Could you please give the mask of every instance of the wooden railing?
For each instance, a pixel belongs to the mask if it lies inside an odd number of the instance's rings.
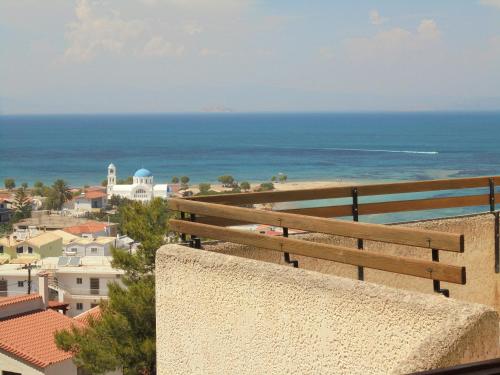
[[[285,210],[283,212],[320,217],[338,217],[366,215],[451,208],[470,207],[488,205],[491,211],[495,211],[495,186],[500,183],[500,176],[482,177],[406,182],[324,188],[296,190],[242,193],[192,197],[189,200],[230,205],[244,205],[285,202],[308,201],[323,199],[352,198],[352,204],[300,208]],[[479,188],[488,189],[487,194],[454,196],[433,198],[389,201],[370,203],[358,203],[359,198],[365,196],[390,195],[396,194],[468,189]],[[202,222],[218,225],[237,225],[243,223],[229,220],[213,219],[208,217]]]
[[[175,219],[170,220],[170,228],[183,236],[190,235],[192,244],[199,243],[200,237],[231,242],[285,253],[285,257],[289,253],[333,261],[357,266],[362,269],[366,267],[391,272],[419,277],[433,280],[434,290],[449,296],[449,291],[440,288],[440,280],[458,284],[465,284],[466,278],[465,267],[450,265],[439,263],[438,251],[464,252],[464,235],[426,230],[328,219],[281,212],[276,212],[182,199],[169,199],[168,204],[170,209],[181,212],[181,220]],[[363,251],[342,246],[317,243],[305,240],[288,238],[288,228],[331,234],[353,238],[432,249],[432,261],[382,254],[370,251]],[[266,224],[282,227],[284,236],[277,237],[260,234],[245,230],[228,228],[200,222],[205,217],[257,224]],[[185,216],[189,212],[189,219]]]

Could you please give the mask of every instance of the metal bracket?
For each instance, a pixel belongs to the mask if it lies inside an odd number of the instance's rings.
[[[495,250],[494,248],[495,260],[495,273],[500,273],[500,231],[499,227],[500,225],[500,221],[499,212],[495,212],[495,186],[493,178],[489,178],[489,194],[490,212],[494,215],[495,219],[494,224],[494,242]]]
[[[490,211],[493,212],[495,211],[495,186],[493,178],[489,178],[489,195]]]
[[[358,194],[358,189],[359,188],[356,187],[352,188],[352,211],[353,221],[358,222],[359,218]],[[358,266],[358,280],[364,281],[364,269],[362,266]],[[362,250],[364,246],[363,239],[357,239],[357,248],[361,250]]]
[[[189,244],[190,242],[190,247],[196,248],[197,249],[201,249],[201,239],[199,238],[195,235],[192,235],[191,234]],[[190,213],[190,221],[195,222],[196,220],[196,214],[192,213]]]
[[[298,261],[296,260],[292,260],[290,259],[290,255],[288,252],[284,252],[284,261],[288,264],[292,264],[294,268],[298,268]],[[288,233],[288,228],[284,227],[283,228],[283,237],[287,238],[289,234]]]
[[[450,293],[448,289],[441,289],[440,282],[440,280],[433,280],[433,286],[434,292],[443,294],[445,297],[449,297]],[[437,262],[439,262],[439,250],[437,249],[432,249],[432,261]]]
[[[498,212],[494,212],[495,220],[494,227],[496,228],[494,229],[495,235],[495,273],[500,273],[500,220],[500,213]]]

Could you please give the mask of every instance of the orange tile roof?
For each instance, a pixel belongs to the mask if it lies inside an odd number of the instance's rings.
[[[37,294],[30,294],[28,295],[24,295],[8,297],[0,297],[0,308],[3,307],[13,304],[23,302],[29,301],[41,298],[41,296]]]
[[[81,197],[83,197],[87,199],[93,199],[106,197],[107,195],[106,193],[102,191],[92,190],[87,190],[83,196],[77,197],[75,198],[77,199]]]
[[[0,321],[0,349],[9,353],[40,368],[44,368],[54,363],[60,362],[74,357],[72,353],[63,351],[57,348],[54,338],[54,333],[59,330],[68,329],[73,326],[82,327],[81,323],[64,315],[52,310],[46,310],[25,315],[17,316]]]
[[[107,226],[107,223],[102,222],[90,221],[83,224],[63,228],[63,230],[67,232],[75,235],[79,235],[83,233],[93,233],[100,232],[105,230]]]
[[[85,325],[89,324],[89,318],[91,317],[94,319],[98,319],[102,316],[102,312],[99,305],[95,307],[90,309],[85,312],[78,315],[78,316],[74,317],[74,320],[76,320]]]

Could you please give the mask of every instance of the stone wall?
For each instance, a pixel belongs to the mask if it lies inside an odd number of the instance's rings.
[[[157,353],[159,374],[382,374],[399,374],[491,358],[498,356],[498,314],[489,307],[431,295],[333,276],[326,273],[321,273],[264,262],[173,245],[167,245],[158,250],[156,265]],[[323,272],[325,266],[317,265]]]

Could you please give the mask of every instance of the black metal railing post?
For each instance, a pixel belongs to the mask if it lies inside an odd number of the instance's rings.
[[[440,280],[433,280],[433,288],[436,293],[440,293],[444,295],[445,297],[449,297],[450,294],[448,289],[441,289]],[[432,261],[437,262],[439,262],[439,250],[437,249],[432,249]]]
[[[200,249],[201,247],[201,239],[199,238],[195,235],[191,235],[190,238],[190,247],[195,247],[193,248]],[[196,214],[192,213],[190,213],[190,221],[195,222],[196,222]]]
[[[494,245],[495,267],[495,273],[500,273],[500,230],[499,225],[500,227],[500,221],[499,212],[496,212],[495,187],[494,178],[489,178],[489,195],[490,211],[494,216]]]
[[[284,261],[288,264],[292,264],[294,268],[298,268],[298,261],[296,260],[292,260],[290,259],[290,255],[288,252],[284,252]],[[289,234],[288,232],[288,228],[287,227],[283,227],[283,237],[287,238]]]
[[[186,241],[186,234],[184,233],[180,233],[181,242],[185,243]],[[185,212],[182,211],[181,210],[180,215],[181,220],[185,220]]]
[[[352,211],[353,221],[358,222],[359,218],[358,192],[358,188],[354,187],[353,189],[352,187]],[[358,266],[358,280],[364,281],[364,269],[362,266]],[[361,250],[362,250],[364,246],[363,239],[357,239],[357,248]]]

